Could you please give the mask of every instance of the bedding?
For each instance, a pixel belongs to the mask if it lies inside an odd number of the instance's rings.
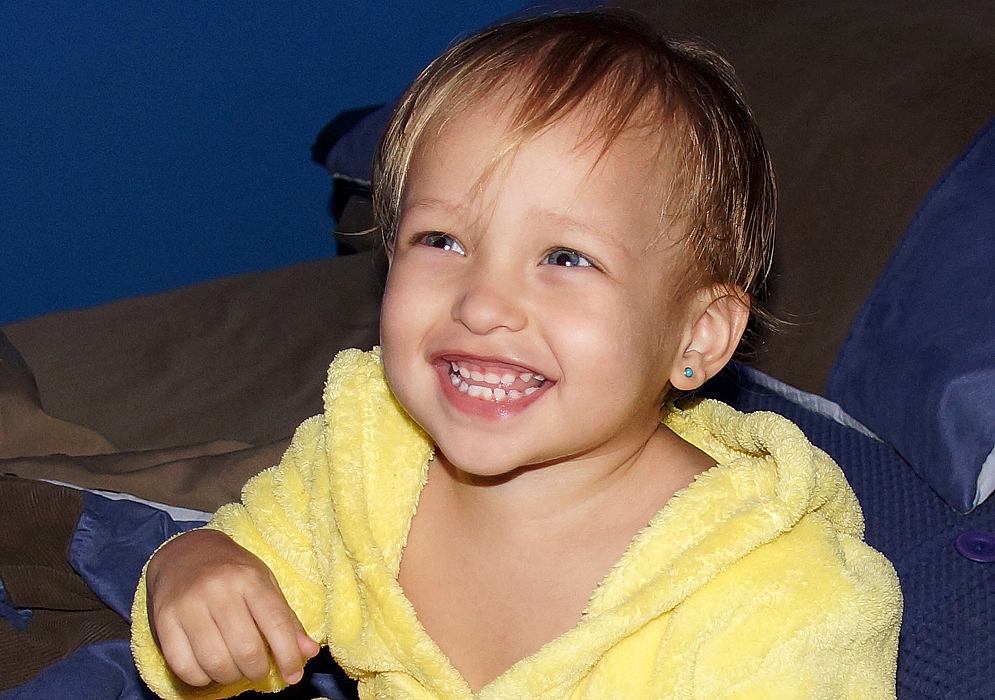
[[[893,445],[952,508],[967,513],[995,492],[995,247],[995,119],[988,124],[927,195],[887,267],[858,314],[841,349],[827,385],[826,395]]]
[[[66,548],[82,513],[82,499],[79,494],[44,483],[0,476],[0,621],[0,690],[27,681],[45,667],[78,648],[95,641],[127,634],[127,623],[110,608],[79,578],[66,557]]]
[[[42,582],[21,582],[18,590],[10,592],[20,604],[41,590],[49,595],[46,603],[58,610],[35,611],[11,608],[16,613],[59,615],[67,619],[67,624],[84,627],[97,640],[58,660],[37,657],[39,646],[63,639],[43,632],[34,637],[39,644],[28,645],[0,636],[0,689],[3,700],[72,698],[76,700],[151,699],[156,696],[141,682],[133,661],[128,640],[131,604],[138,579],[146,560],[165,539],[206,522],[211,513],[145,502],[116,494],[83,490],[31,480],[12,480],[8,476],[0,489],[6,507],[12,504],[11,493],[22,496],[15,502],[41,504],[49,516],[53,509],[76,516],[52,540],[48,569],[41,570]],[[305,679],[293,690],[275,697],[285,699],[321,695],[332,700],[347,699],[354,685],[326,654],[310,662]],[[9,576],[11,568],[6,556],[0,562],[0,576]],[[4,509],[3,524],[8,528],[17,516]],[[88,591],[88,599],[81,604],[79,591]],[[61,567],[60,577],[48,572]],[[0,615],[4,615],[4,602],[0,600]],[[38,516],[33,516],[31,525],[37,525]]]

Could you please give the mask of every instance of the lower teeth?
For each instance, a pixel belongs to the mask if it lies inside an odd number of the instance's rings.
[[[516,400],[532,394],[537,391],[539,387],[533,386],[528,387],[522,392],[515,390],[507,390],[500,388],[494,388],[484,387],[477,385],[471,385],[466,382],[457,368],[454,367],[450,373],[450,379],[454,387],[456,387],[460,393],[464,393],[474,398],[486,400],[494,400],[501,401],[506,399],[511,400]]]

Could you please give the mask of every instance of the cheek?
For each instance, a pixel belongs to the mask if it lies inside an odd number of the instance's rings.
[[[397,286],[388,279],[381,305],[380,316],[380,343],[385,353],[393,344],[394,338],[398,330],[398,324],[403,318],[403,310],[401,306],[401,296],[397,291]]]
[[[421,349],[438,324],[447,314],[445,296],[437,275],[420,264],[412,264],[403,257],[394,261],[387,278],[380,314],[380,342],[385,364],[389,363],[395,367],[410,366],[419,360]]]
[[[547,315],[545,324],[564,368],[569,367],[586,379],[586,385],[594,392],[603,392],[614,386],[618,392],[635,395],[640,402],[649,397],[654,401],[666,390],[670,372],[680,344],[679,328],[670,314],[635,296],[620,295],[614,298],[587,299],[587,303],[559,303],[555,312]]]
[[[578,383],[597,393],[604,391],[606,382],[617,381],[626,375],[640,333],[638,327],[633,324],[634,318],[625,312],[621,299],[564,295],[552,302],[542,306],[544,310],[540,324],[552,350],[568,381],[572,378],[583,379]]]
[[[408,281],[398,268],[394,267],[389,273],[381,306],[380,319],[380,341],[385,369],[396,367],[399,361],[411,351],[410,344],[416,333],[416,326],[419,316],[418,309],[413,308],[411,302],[415,297]],[[388,379],[392,378],[388,371]]]
[[[631,354],[657,334],[657,323],[650,317],[654,315],[643,300],[623,289],[613,289],[599,286],[591,289],[571,290],[571,293],[558,293],[545,300],[540,307],[544,309],[542,325],[557,338],[556,343],[561,349],[580,356],[588,356],[592,359],[605,355],[615,357],[620,353]]]
[[[407,295],[403,284],[397,284],[395,280],[388,279],[381,307],[380,322],[380,339],[381,353],[386,379],[394,394],[406,411],[411,412],[410,402],[412,369],[412,363],[417,354],[417,332],[412,322],[417,316],[406,302]]]
[[[396,259],[390,267],[386,281],[380,316],[382,339],[385,333],[389,335],[403,330],[417,320],[419,313],[418,305],[423,302],[427,297],[422,278],[425,275],[419,275],[417,266],[408,264],[404,259]]]

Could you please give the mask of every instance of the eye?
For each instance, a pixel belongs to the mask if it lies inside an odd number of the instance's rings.
[[[434,232],[423,235],[419,241],[421,245],[449,251],[453,251],[462,255],[465,251],[462,245],[450,235],[438,232]]]
[[[568,267],[595,267],[594,263],[584,255],[576,251],[567,249],[560,248],[552,251],[546,255],[542,262],[550,265]]]

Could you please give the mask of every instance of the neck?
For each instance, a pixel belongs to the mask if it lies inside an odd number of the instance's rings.
[[[467,527],[478,532],[492,532],[506,538],[511,531],[523,536],[543,536],[552,527],[573,525],[587,518],[597,527],[599,514],[620,511],[619,504],[628,504],[636,518],[655,513],[675,491],[687,485],[694,475],[711,465],[708,458],[663,426],[656,426],[648,435],[610,453],[579,455],[555,462],[525,466],[497,476],[481,476],[464,471],[448,462],[443,455],[437,454],[430,479],[447,492],[456,517]]]

